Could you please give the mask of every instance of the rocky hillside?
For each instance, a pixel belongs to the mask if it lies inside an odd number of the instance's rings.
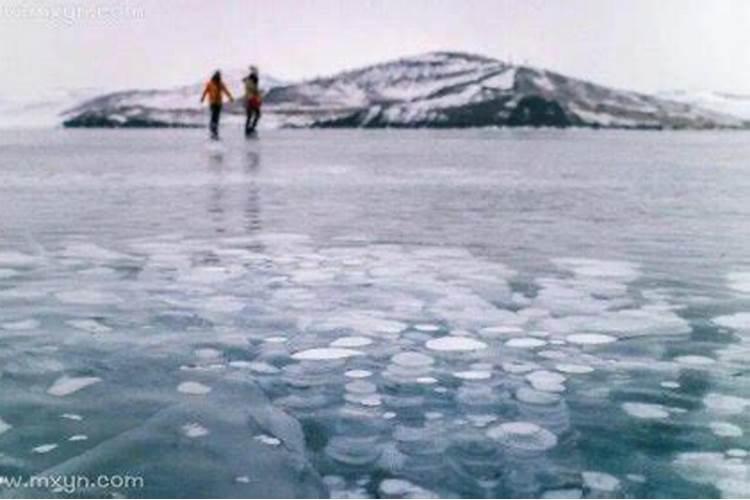
[[[437,52],[393,61],[311,80],[286,85],[265,78],[264,125],[276,127],[434,127],[531,126],[629,128],[707,128],[743,126],[743,120],[731,115],[701,108],[694,104],[610,88],[533,67],[511,65],[492,58],[463,53]],[[173,89],[123,92],[104,95],[85,102],[68,111],[64,117],[66,126],[98,126],[121,127],[144,126],[192,126],[205,124],[205,112],[197,105],[202,83]],[[237,102],[226,108],[230,115],[242,115],[241,103]],[[239,73],[228,79],[231,88],[240,93]]]

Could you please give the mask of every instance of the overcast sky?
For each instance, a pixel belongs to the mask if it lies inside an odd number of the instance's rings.
[[[256,62],[261,70],[285,79],[308,77],[430,50],[456,50],[473,52],[547,68],[613,86],[649,92],[668,89],[707,89],[750,94],[750,0],[223,0],[70,0],[0,0],[0,70],[3,76],[3,94],[29,95],[53,88],[96,87],[104,89],[167,86],[203,80],[214,67],[240,68]]]

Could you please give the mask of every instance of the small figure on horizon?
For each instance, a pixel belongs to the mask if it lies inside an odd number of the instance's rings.
[[[261,115],[261,106],[262,102],[261,93],[259,87],[259,82],[258,69],[254,66],[250,66],[249,71],[249,75],[242,80],[245,86],[246,121],[245,124],[245,135],[248,137],[254,133]]]
[[[217,70],[213,75],[206,85],[200,100],[201,104],[208,98],[210,109],[210,123],[209,127],[212,139],[218,140],[219,136],[218,132],[219,128],[219,122],[223,104],[223,95],[226,95],[230,101],[234,100],[233,96],[224,84],[222,80],[220,71]]]

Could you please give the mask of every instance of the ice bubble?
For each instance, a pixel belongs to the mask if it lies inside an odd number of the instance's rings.
[[[211,390],[211,388],[205,385],[198,382],[188,381],[179,384],[177,388],[178,392],[185,394],[196,395],[203,395],[208,394]]]
[[[709,423],[709,427],[713,433],[717,436],[722,437],[740,437],[744,435],[742,428],[729,422],[720,422],[718,421]]]
[[[209,434],[209,430],[197,423],[189,423],[182,426],[182,431],[185,436],[191,438],[196,438],[205,436]]]
[[[251,362],[247,365],[252,371],[257,373],[269,375],[276,374],[280,372],[279,368],[266,362]]]
[[[26,267],[31,266],[37,263],[37,258],[29,255],[14,251],[4,251],[0,253],[0,266],[15,267]]]
[[[362,351],[340,348],[314,348],[295,353],[292,357],[293,359],[301,361],[324,361],[346,359],[351,357],[363,355]]]
[[[517,421],[504,423],[492,428],[487,431],[487,436],[492,439],[500,442],[507,447],[530,451],[543,451],[553,448],[557,443],[557,438],[554,434],[538,425],[531,422]]]
[[[50,452],[57,448],[59,446],[56,444],[45,444],[36,447],[32,449],[33,452],[39,454],[45,454]]]
[[[646,481],[646,477],[640,474],[627,474],[625,477],[629,480],[633,482],[640,483],[645,483]]]
[[[235,480],[236,482],[244,484],[247,484],[251,482],[250,478],[247,476],[239,476],[235,478]]]
[[[28,319],[12,322],[6,322],[1,325],[3,329],[8,330],[15,331],[32,330],[37,328],[40,326],[40,322],[34,319]]]
[[[593,372],[594,368],[590,366],[586,365],[576,364],[561,363],[555,365],[555,369],[563,373],[574,374],[585,374]]]
[[[210,360],[219,358],[222,354],[222,352],[216,349],[212,348],[202,348],[194,350],[194,353],[197,358],[205,360]]]
[[[0,419],[0,435],[8,431],[13,427],[1,418]]]
[[[587,277],[600,278],[612,278],[610,279],[626,282],[635,280],[640,275],[640,266],[629,262],[623,261],[606,260],[579,258],[562,258],[558,259],[553,259],[553,263],[578,275]]]
[[[730,415],[742,413],[747,406],[750,406],[750,400],[736,396],[714,393],[710,393],[703,398],[703,402],[705,406],[716,413]]]
[[[64,250],[59,253],[60,257],[73,258],[81,258],[89,260],[118,260],[131,259],[132,257],[128,255],[112,251],[91,243],[74,243],[66,246]]]
[[[68,420],[77,421],[82,421],[83,417],[77,414],[65,413],[60,416],[60,417]]]
[[[348,370],[350,371],[346,371],[344,375],[349,378],[357,379],[366,378],[372,376],[372,372],[367,370]]]
[[[432,492],[403,479],[384,479],[379,486],[379,493],[382,498],[437,498],[436,494]]]
[[[414,324],[414,329],[424,332],[435,332],[440,330],[440,326],[439,325],[429,324]]]
[[[69,438],[68,437],[68,441],[73,442],[77,442],[84,441],[88,440],[88,436],[80,434],[76,434],[78,435],[74,435]]]
[[[384,412],[382,416],[383,418],[388,420],[392,419],[396,417],[396,413],[391,411],[387,411],[389,412]]]
[[[275,344],[279,344],[287,342],[287,337],[281,336],[270,336],[272,337],[267,337],[263,339],[264,342],[269,343]]]
[[[571,332],[577,330],[586,330],[602,333],[621,338],[625,338],[652,335],[659,336],[687,334],[691,332],[690,324],[685,320],[670,310],[655,306],[645,306],[639,309],[626,309],[611,311],[601,311],[592,316],[591,313],[544,320],[542,326],[554,331]]]
[[[486,380],[490,379],[492,375],[490,371],[476,370],[471,370],[467,371],[464,371],[452,373],[455,377],[464,380],[471,381]]]
[[[72,320],[66,321],[66,324],[74,328],[88,332],[94,334],[107,333],[113,330],[109,327],[96,320],[90,319],[84,319],[82,320]]]
[[[743,449],[735,448],[734,449],[730,449],[726,451],[726,455],[729,457],[736,458],[743,458],[747,457],[750,453],[749,452]]]
[[[730,288],[743,293],[750,293],[750,272],[744,271],[740,272],[734,272],[728,273],[727,278]]]
[[[566,381],[566,377],[558,373],[546,370],[537,370],[525,376],[526,380],[531,384],[534,389],[546,392],[564,392],[565,390],[564,382]]]
[[[425,345],[428,349],[443,352],[465,352],[485,349],[488,345],[483,342],[468,337],[460,336],[447,336],[429,340]]]
[[[614,476],[606,473],[595,471],[584,471],[582,474],[584,485],[593,490],[608,492],[613,492],[619,488],[620,484],[620,480]]]
[[[676,389],[680,388],[680,384],[678,382],[672,381],[664,381],[660,383],[661,387],[669,389]]]
[[[664,419],[669,417],[669,413],[664,406],[657,404],[630,402],[622,403],[623,410],[630,415],[636,418],[643,419]]]
[[[434,384],[438,382],[438,380],[433,377],[420,377],[416,379],[417,383],[425,385],[430,385]],[[438,389],[441,389],[439,388],[434,389],[439,392]]]
[[[609,335],[593,333],[581,333],[579,334],[574,334],[566,336],[566,341],[570,343],[582,345],[599,345],[614,342],[618,339]]]
[[[523,337],[521,338],[517,338],[511,339],[505,342],[505,346],[515,348],[531,349],[543,346],[547,344],[547,342],[543,340],[537,338],[529,337]]]
[[[536,352],[536,355],[541,358],[554,360],[565,359],[569,357],[569,353],[555,350],[547,349]]]
[[[354,348],[367,346],[373,343],[372,339],[367,337],[357,336],[352,336],[350,337],[344,337],[337,339],[329,344],[331,347]]]
[[[525,387],[520,387],[515,394],[516,399],[522,402],[535,405],[552,405],[558,403],[560,400],[560,396],[550,392],[545,392]]]
[[[351,393],[358,394],[358,395],[369,394],[375,393],[377,389],[376,385],[372,383],[360,380],[355,380],[357,381],[350,382],[345,385],[345,390]]]
[[[73,377],[63,376],[55,381],[52,386],[48,389],[47,393],[53,396],[62,397],[72,394],[84,388],[97,383],[101,381],[101,379],[97,377]]]
[[[263,434],[254,436],[254,439],[266,445],[275,447],[281,445],[281,440],[275,437],[269,435]]]
[[[702,366],[709,365],[715,363],[715,360],[709,357],[697,355],[685,355],[681,356],[674,357],[674,361],[678,363],[683,365]]]
[[[91,290],[71,290],[69,291],[59,292],[55,295],[60,302],[72,304],[89,305],[108,305],[119,304],[123,302],[122,299],[115,294],[110,292],[97,291]]]
[[[407,368],[425,368],[430,366],[434,363],[434,359],[432,357],[416,352],[403,352],[395,355],[391,358],[391,362],[399,366]]]
[[[487,327],[483,328],[479,331],[479,335],[484,338],[493,339],[512,336],[519,335],[523,333],[523,328],[516,326],[511,326],[501,325],[499,326]]]
[[[719,316],[712,319],[713,322],[718,325],[735,330],[750,332],[750,312],[743,312],[730,315]]]
[[[503,370],[507,373],[514,374],[521,374],[530,372],[540,367],[537,364],[528,362],[516,362],[513,361],[509,362],[504,362],[501,366]]]
[[[750,490],[750,467],[745,463],[736,461],[739,459],[725,457],[724,453],[712,452],[684,452],[679,454],[672,463],[679,474],[687,480],[703,484],[714,484],[719,490],[724,498],[744,498]]]

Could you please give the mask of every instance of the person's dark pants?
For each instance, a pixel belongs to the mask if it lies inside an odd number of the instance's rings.
[[[212,138],[218,138],[218,133],[220,116],[222,109],[222,104],[210,104],[210,130]]]
[[[261,114],[259,108],[248,107],[246,111],[245,134],[249,135],[253,133],[256,127]]]

